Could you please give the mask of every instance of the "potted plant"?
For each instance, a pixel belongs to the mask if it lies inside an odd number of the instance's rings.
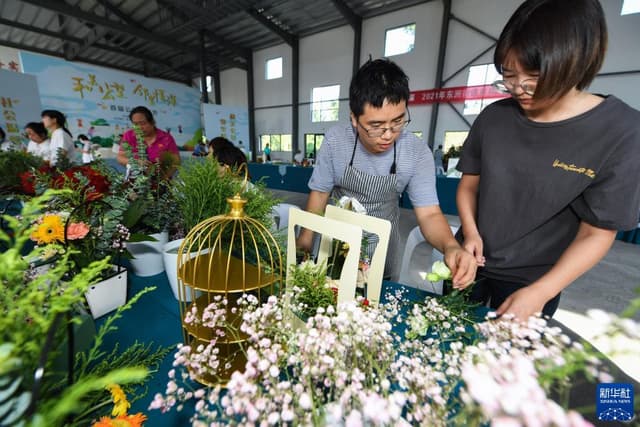
[[[146,159],[138,158],[139,154],[134,154],[130,146],[126,145],[125,150],[129,159],[129,172],[123,184],[128,206],[123,215],[123,223],[131,232],[127,247],[131,265],[135,274],[139,276],[149,276],[161,273],[164,269],[161,252],[164,245],[168,240],[168,229],[175,211],[170,186],[171,175],[175,169],[174,158],[168,152],[161,155],[158,162],[150,163]],[[139,130],[134,126],[137,136],[138,149],[136,153],[146,153],[143,140]]]
[[[250,217],[259,221],[268,228],[272,225],[272,209],[279,201],[261,184],[251,184],[243,191],[245,185],[241,177],[233,170],[221,167],[215,158],[209,157],[185,161],[179,168],[176,177],[170,182],[170,190],[179,218],[179,222],[182,229],[180,235],[185,235],[199,223],[208,218],[226,213],[228,208],[227,199],[242,192],[243,197],[248,200],[245,206],[245,213]],[[163,249],[164,266],[174,295],[178,300],[178,289],[177,274],[178,252],[182,239],[169,241]]]

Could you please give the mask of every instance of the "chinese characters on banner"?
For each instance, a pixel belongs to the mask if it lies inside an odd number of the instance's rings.
[[[0,80],[3,84],[0,88],[0,125],[5,131],[7,140],[15,147],[20,147],[23,142],[22,130],[26,124],[31,121],[39,121],[41,108],[37,85],[35,77],[11,71],[4,70],[0,70]]]
[[[468,86],[452,87],[437,89],[433,89],[411,92],[409,100],[409,105],[421,105],[439,103],[460,103],[471,100],[505,98],[511,96],[500,92],[491,85],[480,85],[478,86]]]
[[[84,99],[86,93],[93,93],[95,90],[98,97],[102,100],[108,100],[113,101],[117,99],[126,99],[125,84],[113,81],[99,83],[96,78],[96,75],[90,73],[85,76],[72,76],[72,90],[80,95],[80,98]],[[150,107],[159,104],[165,104],[171,106],[176,106],[176,96],[165,92],[163,88],[150,89],[144,86],[138,82],[128,93],[142,97]]]
[[[218,135],[233,141],[237,141],[236,126],[236,115],[233,113],[229,113],[228,117],[220,117],[219,122],[220,120],[219,130],[220,128],[220,135]]]
[[[240,141],[249,141],[248,118],[248,109],[240,107],[229,107],[213,104],[202,104],[205,132],[207,139],[211,139],[220,136],[227,138],[235,144],[239,144]]]

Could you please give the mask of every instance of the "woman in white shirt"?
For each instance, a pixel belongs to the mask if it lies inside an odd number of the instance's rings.
[[[75,153],[75,149],[70,131],[65,127],[66,123],[66,117],[60,111],[54,110],[44,110],[41,115],[43,124],[51,133],[51,145],[50,143],[51,152],[49,162],[51,166],[55,166],[61,158],[61,155],[72,161]]]
[[[25,127],[26,133],[30,140],[27,147],[27,152],[43,159],[49,161],[51,156],[50,151],[50,142],[47,131],[43,124],[39,122],[30,122]]]

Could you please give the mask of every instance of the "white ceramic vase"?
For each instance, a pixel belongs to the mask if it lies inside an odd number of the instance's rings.
[[[131,242],[127,242],[126,246],[129,251],[135,258],[129,261],[136,276],[145,277],[159,274],[164,271],[164,266],[162,254],[162,250],[168,239],[167,231],[150,235],[158,241]]]
[[[112,311],[125,304],[127,299],[127,270],[122,267],[114,267],[113,274],[109,277],[95,284],[90,286],[85,295],[88,304],[93,318],[98,318]]]
[[[181,297],[179,289],[179,285],[177,272],[178,268],[178,257],[179,249],[184,240],[183,238],[166,243],[163,248],[163,258],[165,271],[174,296],[176,300],[188,302],[192,301],[192,296],[190,292],[187,293]],[[190,253],[187,259],[187,254],[184,255],[183,261],[195,257],[197,253]],[[209,252],[206,249],[203,253]],[[196,296],[200,295],[199,291]]]

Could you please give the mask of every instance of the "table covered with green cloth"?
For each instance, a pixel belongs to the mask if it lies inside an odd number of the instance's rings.
[[[132,296],[148,286],[154,286],[158,288],[142,296],[139,301],[116,322],[118,330],[107,335],[104,346],[108,349],[117,344],[123,349],[137,341],[144,343],[174,347],[182,341],[182,334],[178,302],[173,295],[165,273],[149,277],[137,277],[129,272],[129,282],[128,297]],[[189,425],[189,417],[192,411],[188,409],[179,412],[174,409],[164,414],[157,410],[147,410],[156,393],[164,393],[168,379],[167,374],[172,367],[174,351],[172,350],[165,358],[157,372],[153,372],[147,385],[146,396],[134,402],[129,413],[144,412],[148,417],[145,427],[180,427]],[[572,379],[574,385],[571,391],[571,407],[584,407],[595,406],[596,384],[579,379]],[[403,299],[411,301],[420,301],[430,294],[424,291],[397,283],[384,281],[382,289],[381,302],[386,302],[386,296],[401,290],[403,294]],[[633,384],[636,392],[640,391],[639,384],[622,372],[612,363],[608,362],[609,368],[617,382]],[[480,322],[488,311],[486,307],[478,307],[474,314],[475,320]],[[577,335],[562,325],[552,320],[552,324],[559,326],[574,340],[578,339]],[[105,318],[101,318],[96,321],[98,328]]]

